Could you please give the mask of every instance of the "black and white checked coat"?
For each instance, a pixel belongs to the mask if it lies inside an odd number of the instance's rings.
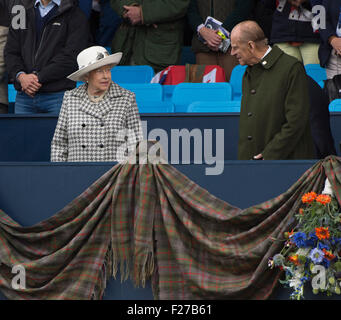
[[[139,114],[135,98],[135,94],[127,90],[112,82],[109,90],[102,100],[96,104],[89,99],[87,92],[87,83],[65,93],[57,125],[51,145],[51,162],[64,162],[68,161],[79,162],[86,161],[90,162],[103,161],[124,161],[135,147],[137,142],[143,140],[142,128]]]

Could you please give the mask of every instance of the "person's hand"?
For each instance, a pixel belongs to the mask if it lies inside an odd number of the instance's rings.
[[[219,31],[203,27],[199,30],[200,35],[204,38],[205,42],[206,45],[212,50],[217,51],[222,39],[217,33]]]
[[[335,51],[335,52],[337,55],[341,55],[341,38],[335,37],[334,36],[330,42],[331,45]]]
[[[303,3],[307,1],[308,0],[289,0],[289,4],[290,3],[294,6],[298,7]]]
[[[23,91],[28,95],[32,97],[33,97],[38,90],[39,90],[42,85],[39,82],[37,75],[33,74],[27,74],[23,73],[19,75],[18,80],[20,83]]]
[[[140,6],[124,6],[122,7],[126,10],[124,14],[123,15],[124,18],[128,18],[133,26],[137,24],[142,23],[142,11]]]
[[[209,49],[213,51],[218,51],[219,49],[219,45],[215,46],[211,46],[207,44],[206,44]]]
[[[259,154],[255,156],[252,158],[255,160],[264,160],[263,157],[263,155],[261,154]]]

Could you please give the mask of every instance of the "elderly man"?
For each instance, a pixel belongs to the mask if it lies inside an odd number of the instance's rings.
[[[15,104],[15,112],[23,114],[32,113],[59,113],[65,91],[75,88],[75,83],[65,77],[77,69],[76,57],[78,53],[88,46],[89,30],[86,17],[79,7],[77,0],[20,0],[25,9],[25,18],[26,26],[20,27],[10,26],[7,43],[5,49],[5,61],[10,80],[18,91]]]
[[[236,26],[232,31],[231,36],[232,55],[236,57],[241,65],[248,65],[243,78],[243,95],[241,105],[238,150],[238,159],[242,160],[259,159],[271,160],[280,159],[307,159],[314,158],[314,152],[309,119],[309,108],[310,104],[307,80],[305,71],[301,62],[286,54],[277,47],[271,48],[268,44],[263,32],[257,23],[252,21],[244,21]]]

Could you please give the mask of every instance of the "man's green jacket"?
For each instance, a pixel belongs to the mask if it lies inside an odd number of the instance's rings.
[[[314,157],[314,152],[309,119],[310,105],[308,86],[305,70],[301,62],[281,51],[278,47],[274,46],[272,50],[257,64],[247,68],[243,78],[243,92],[240,117],[238,159],[243,160],[248,160],[261,153],[265,160],[292,159],[310,159]]]
[[[179,64],[181,51],[183,42],[185,18],[190,0],[111,0],[111,6],[118,14],[122,16],[124,12],[123,5],[139,5],[142,7],[143,23],[139,25],[133,26],[128,21],[124,21],[116,32],[112,45],[112,52],[123,52],[123,56],[121,62],[124,65],[129,64],[133,61],[136,65],[150,65],[154,68],[155,72],[159,71],[170,65]]]

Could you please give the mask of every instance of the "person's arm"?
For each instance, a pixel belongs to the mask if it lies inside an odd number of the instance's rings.
[[[149,1],[144,1],[142,5],[142,11],[143,21],[145,25],[155,24],[174,21],[186,16],[190,0],[151,0]]]
[[[252,0],[236,0],[236,6],[232,13],[227,17],[223,23],[223,27],[227,30],[231,32],[235,25],[243,21],[248,20],[252,9],[253,9],[254,5],[254,1]]]
[[[324,43],[329,43],[330,45],[332,39],[337,37],[336,34],[336,25],[333,25],[332,20],[332,15],[337,14],[338,16],[339,12],[331,12],[330,3],[333,0],[323,0],[322,2],[322,6],[324,6],[326,13],[326,18],[325,16],[326,22],[326,28],[322,29],[323,28],[319,29],[319,31],[320,37]]]
[[[7,38],[7,41],[4,50],[4,58],[6,67],[10,82],[14,83],[19,72],[27,72],[21,54],[21,30],[14,29],[10,26]]]
[[[140,1],[136,0],[110,0],[110,4],[112,8],[118,15],[122,17],[125,11],[124,6],[127,6],[140,5]]]
[[[308,85],[304,68],[300,62],[296,62],[290,71],[288,78],[288,85],[284,109],[286,121],[282,126],[280,130],[266,146],[262,153],[265,160],[270,159],[274,159],[274,154],[276,159],[286,159],[290,153],[294,150],[297,144],[304,134],[310,119],[310,105]]]
[[[68,117],[67,113],[69,100],[68,97],[68,91],[66,91],[64,95],[63,101],[59,115],[57,124],[51,144],[51,162],[66,162],[68,159],[68,125],[67,117]]]
[[[202,18],[199,13],[198,5],[197,4],[197,0],[191,0],[189,5],[187,14],[188,22],[193,32],[196,33],[198,32],[197,28],[199,27],[197,26],[203,25],[205,21]]]
[[[135,148],[137,142],[143,140],[143,134],[140,117],[139,112],[136,101],[135,94],[131,94],[131,103],[128,109],[127,115],[126,118],[126,129],[127,127],[129,134],[130,132],[128,139],[128,146],[129,150],[133,150],[130,148]]]
[[[68,29],[69,30],[65,44],[65,46],[53,56],[48,65],[44,66],[42,70],[38,71],[38,76],[39,82],[43,84],[65,78],[77,69],[77,64],[76,57],[81,51],[88,47],[89,41],[89,26],[85,14],[78,8],[69,22]]]

